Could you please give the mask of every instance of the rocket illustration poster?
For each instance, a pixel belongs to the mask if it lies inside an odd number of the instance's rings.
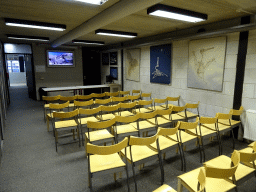
[[[150,82],[153,83],[170,84],[171,80],[171,44],[165,44],[167,45],[151,46],[150,49]]]

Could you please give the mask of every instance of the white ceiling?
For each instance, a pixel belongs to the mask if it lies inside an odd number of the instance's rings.
[[[0,40],[4,42],[27,42],[25,41],[16,41],[7,39],[6,34],[50,37],[50,43],[54,42],[69,33],[77,27],[86,22],[103,11],[120,2],[119,0],[111,0],[100,6],[91,5],[70,0],[0,0]],[[208,20],[200,23],[190,23],[151,16],[147,15],[147,9],[150,5],[146,8],[105,25],[100,28],[105,29],[132,32],[138,33],[138,38],[147,37],[173,31],[225,20],[244,16],[252,14],[256,14],[256,0],[164,0],[159,3],[203,13],[208,15]],[[61,32],[50,31],[37,29],[31,29],[5,26],[4,22],[4,18],[12,18],[54,23],[64,24],[68,27],[65,31]],[[95,35],[94,31],[92,31],[76,38],[81,40],[104,41],[106,45],[128,41],[131,39]],[[123,1],[141,1],[139,0],[120,0]],[[69,45],[70,41],[64,43]],[[150,0],[142,0],[146,1],[150,2]]]

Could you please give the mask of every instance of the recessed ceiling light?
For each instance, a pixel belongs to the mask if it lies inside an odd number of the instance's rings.
[[[147,9],[147,14],[161,17],[178,20],[189,22],[198,22],[202,21],[207,20],[208,16],[205,14],[192,11],[178,8],[161,4],[157,4]]]
[[[104,45],[104,42],[100,41],[94,41],[80,40],[73,40],[72,43],[79,44],[95,45]]]
[[[5,18],[5,24],[8,26],[12,26],[21,27],[30,28],[43,29],[47,30],[64,31],[66,29],[66,25],[50,23],[40,22],[35,21],[23,20],[17,19]]]
[[[109,0],[74,0],[77,1],[87,3],[97,5],[101,5],[108,1]]]
[[[9,39],[25,40],[42,41],[49,41],[49,38],[45,37],[30,36],[16,35],[8,35],[10,34],[6,35]]]
[[[102,35],[111,36],[122,37],[129,38],[133,38],[137,37],[137,33],[126,32],[120,31],[107,30],[101,29],[99,29],[95,31],[95,34]]]

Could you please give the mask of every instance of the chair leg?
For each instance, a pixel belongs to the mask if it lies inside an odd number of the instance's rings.
[[[181,150],[182,150],[180,145],[178,144],[177,150],[178,149],[179,150],[181,161],[181,171],[183,171],[183,158]]]
[[[182,154],[183,156],[184,170],[182,171],[186,172],[186,161],[183,149],[183,143],[181,143]]]
[[[202,136],[200,139],[202,148],[202,153],[203,151],[202,155],[203,153],[203,162],[205,162],[205,153],[203,141],[203,140]]]
[[[127,162],[126,165],[125,169],[126,173],[126,178],[128,190],[128,192],[130,192],[129,182],[129,178],[128,169]]]
[[[47,129],[48,133],[49,131],[49,117],[46,117]]]
[[[163,164],[161,156],[161,153],[159,153],[158,156],[160,168],[161,174],[161,185],[163,185],[164,181],[164,171]]]
[[[233,130],[232,128],[231,130],[233,142],[233,149],[235,149],[235,140]]]
[[[200,153],[200,163],[202,163],[202,152],[200,144],[200,141],[198,137],[197,136],[197,140]]]
[[[57,153],[57,149],[58,137],[58,133],[56,129],[55,131],[55,141],[56,151]]]
[[[80,133],[79,127],[77,127],[77,136],[79,140],[79,147],[81,147]]]
[[[73,140],[75,140],[75,129],[72,129],[73,136]]]
[[[134,162],[132,165],[133,177],[134,182],[135,186],[135,191],[137,192],[137,185],[135,171],[135,167]]]

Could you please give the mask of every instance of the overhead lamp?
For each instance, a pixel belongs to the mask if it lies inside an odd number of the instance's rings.
[[[16,35],[8,35],[10,34],[6,35],[9,39],[25,40],[40,41],[49,41],[49,38],[45,37],[30,36]]]
[[[104,42],[100,41],[95,41],[81,40],[73,40],[72,43],[79,44],[95,45],[104,45]]]
[[[95,34],[102,35],[111,36],[122,37],[129,38],[133,38],[137,37],[137,33],[126,32],[120,31],[107,30],[103,29],[99,29],[95,31]]]
[[[77,1],[87,3],[97,5],[101,5],[108,1],[109,0],[74,0]]]
[[[202,21],[207,20],[208,16],[205,14],[192,11],[178,8],[161,4],[157,4],[147,9],[147,14],[172,19],[184,21],[191,22],[198,22]]]
[[[35,21],[23,20],[17,19],[5,18],[5,24],[8,26],[14,26],[19,27],[32,28],[48,30],[63,31],[66,29],[66,25],[50,23],[41,22]]]

